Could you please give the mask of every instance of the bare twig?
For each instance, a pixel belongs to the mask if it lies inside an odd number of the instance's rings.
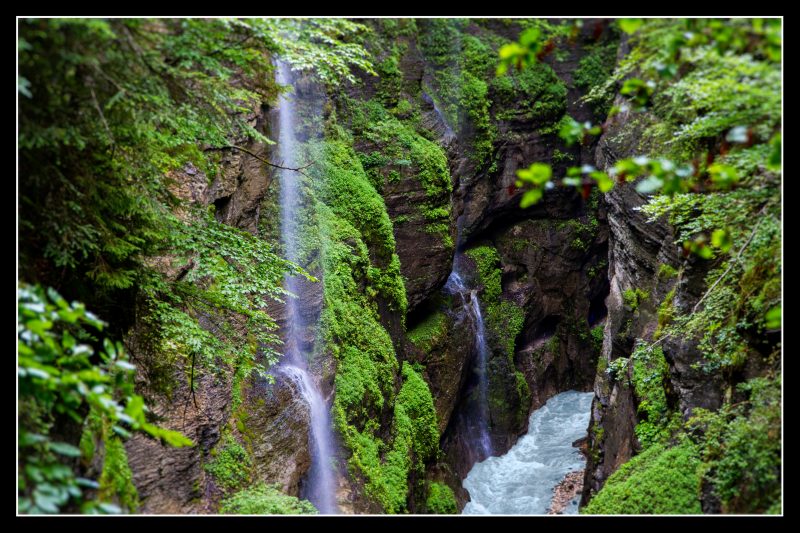
[[[283,166],[269,161],[258,155],[248,149],[235,145],[227,145],[220,147],[213,147],[205,148],[204,151],[208,151],[228,149],[235,149],[245,153],[257,159],[267,165],[275,168],[297,172],[307,177],[310,177],[302,171],[310,167],[314,163],[310,163],[304,166],[295,168]]]
[[[95,93],[94,88],[90,85],[90,91],[92,96],[92,100],[95,107],[99,115],[105,129],[111,141],[112,145],[115,144],[114,137],[112,133],[100,106]]]
[[[757,214],[758,220],[747,240],[739,250],[735,258],[730,263],[727,269],[723,273],[700,299],[695,305],[692,310],[692,313],[695,313],[700,305],[709,295],[720,282],[726,277],[733,267],[734,265],[738,263],[743,253],[754,237],[763,219],[761,216],[765,211],[768,205],[764,205]]]
[[[702,297],[698,301],[693,307],[691,313],[694,314],[697,310],[702,302],[707,298],[716,287],[730,272],[734,265],[738,263],[743,253],[752,241],[763,218],[761,218],[769,204],[765,204],[756,215],[759,219],[748,238],[738,251],[736,256],[731,261],[727,269],[715,281]],[[668,332],[646,347],[650,350],[668,338],[672,336],[672,333]]]

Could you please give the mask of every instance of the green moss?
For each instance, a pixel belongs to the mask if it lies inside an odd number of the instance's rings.
[[[495,342],[512,363],[515,347],[515,341],[524,324],[524,310],[516,303],[502,298],[500,257],[496,249],[490,246],[479,246],[466,251],[465,254],[476,262],[477,280],[482,288],[481,301],[487,327]]]
[[[378,88],[378,96],[383,103],[388,106],[395,106],[399,101],[402,89],[403,79],[403,74],[399,68],[400,49],[396,45],[389,56],[381,62],[376,65],[376,70],[380,77]]]
[[[499,300],[502,291],[501,284],[500,257],[496,249],[490,246],[479,246],[468,250],[464,253],[475,262],[478,276],[478,281],[483,287],[482,294],[484,302]]]
[[[233,491],[247,484],[250,479],[251,460],[246,450],[232,435],[226,434],[221,441],[211,452],[213,459],[204,465],[204,470],[213,476],[216,483],[226,491]]]
[[[220,509],[221,514],[269,515],[296,514],[317,514],[317,510],[310,502],[282,493],[277,485],[269,485],[262,483],[241,491],[223,500]]]
[[[320,251],[315,260],[322,273],[324,306],[320,318],[316,349],[318,353],[331,353],[336,359],[335,393],[332,411],[334,424],[341,437],[342,445],[352,452],[347,465],[352,477],[362,480],[366,496],[390,513],[404,512],[408,496],[408,479],[412,470],[421,466],[438,448],[438,434],[432,399],[424,380],[408,365],[402,369],[403,384],[395,398],[395,384],[399,367],[391,338],[380,322],[379,301],[394,302],[394,311],[402,316],[405,310],[405,293],[384,204],[344,135],[333,139],[311,143],[309,150],[317,164],[313,169],[310,184],[314,197],[310,215],[305,218],[309,235],[319,236],[313,246]],[[387,418],[392,421],[388,431],[376,421]],[[397,158],[398,154],[388,153],[388,157]]]
[[[530,405],[531,396],[529,387],[524,375],[519,371],[515,371],[516,387],[517,395],[520,400],[520,412],[522,413],[523,419],[527,414],[527,412]]]
[[[551,159],[553,163],[557,163],[568,162],[574,161],[574,156],[569,153],[561,152],[557,147],[553,152]]]
[[[425,461],[434,457],[438,448],[438,423],[431,393],[428,385],[417,371],[409,364],[404,363],[402,371],[403,383],[395,403],[395,409],[402,409],[411,422],[411,434],[414,454],[416,459],[416,467],[421,470]]]
[[[616,63],[617,41],[605,44],[592,45],[588,54],[581,58],[578,66],[573,75],[575,86],[583,89],[587,92],[595,91],[590,101],[597,114],[603,117],[607,115],[614,97],[613,85],[606,88],[606,83],[613,71]]]
[[[660,346],[649,349],[641,343],[634,351],[631,358],[633,364],[631,379],[635,394],[639,401],[638,412],[642,418],[635,430],[638,439],[644,448],[669,436],[667,428],[669,414],[664,384],[669,372],[669,367]]]
[[[746,394],[746,400],[724,406],[716,413],[697,408],[688,425],[693,435],[699,435],[704,462],[704,475],[723,504],[723,513],[770,513],[780,511],[781,491],[781,382],[779,378],[756,378],[738,385],[739,392]]]
[[[632,312],[636,311],[642,302],[646,301],[650,296],[649,292],[636,288],[637,289],[628,288],[623,293],[623,302]]]
[[[104,438],[104,451],[103,468],[99,481],[98,498],[102,501],[117,501],[122,508],[134,513],[140,505],[138,492],[133,482],[133,475],[129,465],[126,451],[123,443],[118,437],[111,435]],[[110,434],[110,427],[106,430]]]
[[[566,110],[567,87],[550,66],[544,63],[538,62],[534,65],[519,72],[511,71],[505,75],[494,78],[491,83],[492,92],[494,96],[494,103],[497,109],[496,117],[502,120],[515,119],[532,121],[543,127],[557,123],[563,117]]]
[[[433,482],[428,485],[428,494],[426,500],[426,508],[429,513],[438,514],[458,514],[458,508],[453,491],[450,487],[442,483],[437,482]]]
[[[658,325],[653,335],[656,339],[660,337],[665,327],[671,323],[675,315],[674,301],[675,291],[675,286],[665,295],[665,297],[658,309]]]
[[[591,333],[592,344],[595,350],[598,355],[602,350],[603,343],[604,337],[604,324],[599,324],[590,330],[590,335]]]
[[[354,453],[349,464],[365,477],[365,493],[381,505],[387,513],[400,513],[406,509],[409,488],[408,477],[412,469],[422,473],[425,462],[434,456],[438,448],[439,435],[433,400],[426,382],[410,365],[404,363],[402,373],[404,381],[395,403],[391,435],[393,444],[382,462],[380,456],[384,443],[370,434],[368,429],[362,433],[351,426],[344,426],[344,436]],[[346,416],[336,404],[337,419]]]
[[[437,345],[444,339],[447,334],[448,328],[448,318],[444,313],[437,311],[428,316],[412,330],[408,332],[408,339],[418,348],[424,352],[428,352],[432,347]]]
[[[316,191],[319,199],[327,205],[336,217],[348,223],[356,230],[359,241],[363,242],[376,260],[368,274],[374,288],[384,297],[390,308],[404,315],[407,303],[395,246],[392,224],[388,216],[383,200],[369,181],[358,158],[352,148],[343,140],[338,139],[312,143],[309,147],[309,158],[315,162],[315,172],[321,179]]]
[[[623,465],[609,477],[604,486],[581,511],[582,514],[700,514],[701,510],[699,495],[700,479],[698,468],[700,464],[697,448],[687,438],[679,444],[670,448],[660,444],[652,446]]]
[[[424,55],[436,68],[431,79],[432,85],[428,89],[448,124],[456,131],[470,138],[472,145],[470,156],[477,165],[489,163],[497,133],[490,116],[491,103],[487,82],[494,77],[493,69],[496,62],[496,49],[478,37],[464,32],[466,25],[465,21],[454,19],[433,19],[426,22],[421,28],[420,43]]]
[[[447,248],[453,248],[449,230],[451,209],[450,198],[452,187],[447,159],[441,147],[417,133],[414,128],[393,116],[379,103],[372,101],[362,104],[351,102],[352,112],[362,117],[355,120],[354,127],[357,138],[371,146],[368,152],[360,152],[358,155],[371,182],[377,191],[381,191],[385,183],[399,180],[404,175],[412,174],[425,191],[426,200],[416,206],[426,222],[426,232],[439,235]]]
[[[675,268],[668,264],[663,263],[659,266],[658,277],[660,279],[667,280],[676,277],[678,272]]]
[[[552,354],[558,354],[560,342],[560,338],[557,334],[553,334],[547,342],[546,347],[550,352]]]
[[[596,264],[591,267],[587,270],[587,274],[590,279],[594,279],[594,278],[602,273],[608,267],[607,260],[603,259]]]

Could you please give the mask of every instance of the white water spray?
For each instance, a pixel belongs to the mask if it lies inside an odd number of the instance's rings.
[[[568,391],[552,397],[546,404],[531,415],[528,432],[503,456],[490,458],[474,465],[463,482],[464,488],[469,492],[471,500],[464,508],[463,514],[546,514],[552,500],[554,487],[570,472],[584,468],[586,460],[571,443],[585,436],[589,421],[593,392]],[[577,497],[569,505],[564,514],[577,514],[578,504]]]
[[[477,426],[477,444],[482,457],[488,457],[492,455],[492,446],[489,434],[488,375],[487,368],[489,351],[485,336],[485,324],[482,316],[479,299],[476,290],[467,288],[457,270],[459,262],[458,257],[453,261],[454,266],[445,286],[446,290],[453,294],[460,294],[464,310],[474,321],[476,357],[476,365],[474,370],[478,378],[478,414],[474,421]],[[470,294],[467,300],[466,294]]]
[[[307,360],[301,349],[301,335],[305,325],[299,310],[297,297],[289,297],[286,302],[287,324],[286,348],[281,369],[282,373],[294,383],[301,397],[308,407],[310,424],[308,440],[311,457],[311,466],[305,481],[303,497],[312,502],[321,514],[335,514],[338,510],[336,502],[336,477],[333,466],[334,448],[329,409],[317,385],[308,371]],[[295,263],[298,259],[298,230],[299,222],[296,209],[300,201],[297,172],[288,170],[280,170],[281,235],[287,259]],[[279,130],[277,147],[279,162],[286,167],[296,167],[297,145],[295,135],[295,124],[296,111],[294,97],[284,92],[280,99],[278,110]],[[288,66],[280,61],[277,66],[277,82],[284,87],[292,84],[291,74]],[[296,296],[300,296],[302,287],[298,276],[291,276],[287,274],[284,279],[285,289]]]

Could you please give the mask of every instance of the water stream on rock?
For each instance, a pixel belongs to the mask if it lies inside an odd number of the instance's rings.
[[[312,502],[321,514],[333,514],[337,512],[335,474],[332,464],[334,447],[329,410],[317,384],[309,372],[306,358],[301,349],[300,336],[304,326],[298,303],[299,298],[289,297],[286,302],[287,324],[286,347],[281,372],[293,382],[309,410],[309,452],[311,456],[311,465],[300,495]],[[287,259],[296,263],[298,258],[298,220],[295,208],[300,201],[296,172],[281,169],[280,174],[281,237]],[[280,98],[278,110],[279,132],[277,147],[279,162],[286,167],[296,167],[295,104],[292,94],[284,93]],[[277,83],[284,86],[292,84],[290,69],[286,64],[279,62],[277,66]],[[300,276],[285,275],[284,288],[294,295],[301,295]]]
[[[476,290],[467,288],[458,271],[459,258],[457,256],[453,263],[454,267],[444,288],[452,294],[460,294],[464,311],[474,322],[476,358],[474,371],[478,379],[478,411],[471,424],[470,433],[477,436],[477,450],[482,458],[492,456],[492,446],[489,433],[488,380],[487,367],[489,352],[485,336],[485,326],[480,307],[480,303]]]
[[[571,443],[585,436],[589,421],[593,392],[568,391],[554,396],[541,408],[533,412],[530,418],[528,432],[503,456],[489,458],[474,465],[463,482],[464,488],[469,492],[471,501],[466,504],[462,514],[546,514],[552,500],[554,487],[570,472],[584,468],[586,459]],[[577,514],[578,502],[576,497],[567,508],[565,514]]]

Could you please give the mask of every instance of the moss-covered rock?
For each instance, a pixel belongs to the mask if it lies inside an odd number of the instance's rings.
[[[223,500],[220,509],[220,514],[269,515],[296,514],[317,514],[316,508],[308,501],[299,499],[281,492],[277,486],[261,483],[247,489],[242,490]]]
[[[438,482],[433,482],[428,485],[428,494],[425,503],[427,511],[434,514],[458,514],[458,508],[453,491],[445,484]]]
[[[700,478],[698,471],[700,460],[697,448],[687,439],[675,446],[655,445],[649,448],[620,467],[615,473],[610,476],[602,490],[596,494],[587,506],[581,510],[581,514],[701,514],[700,497]]]

